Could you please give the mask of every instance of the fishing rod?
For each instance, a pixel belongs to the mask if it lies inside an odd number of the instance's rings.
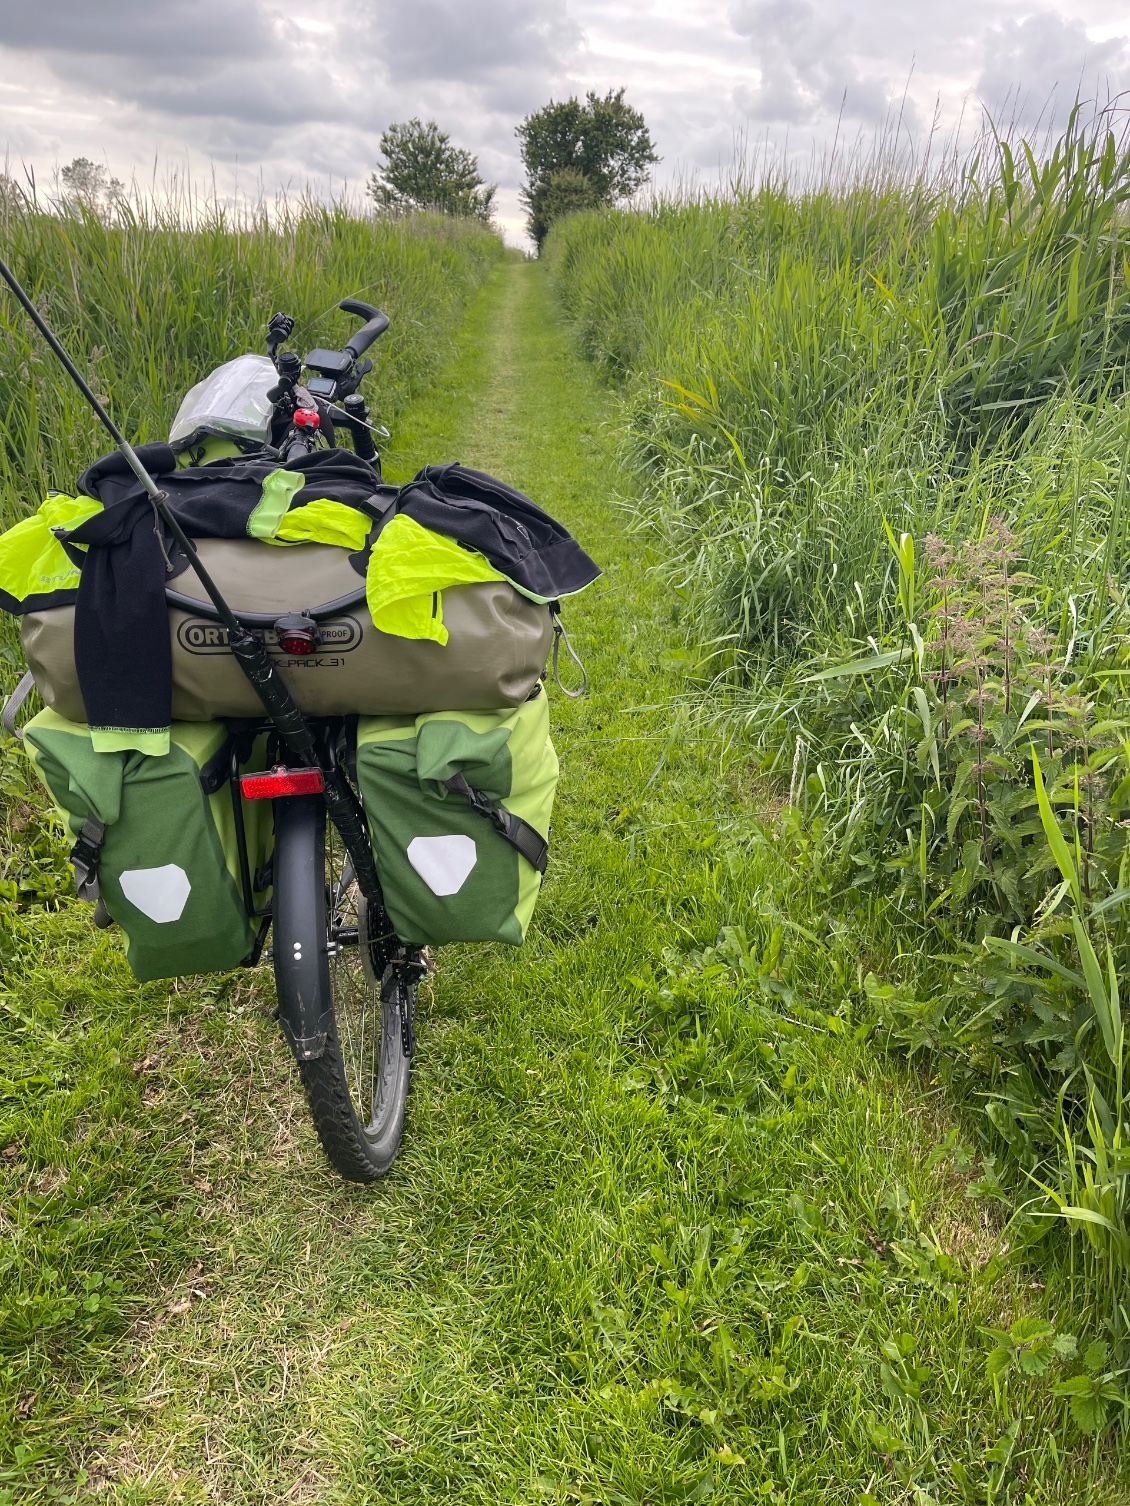
[[[198,551],[173,514],[166,494],[161,491],[134,449],[112,419],[5,261],[0,257],[0,275],[114,441],[153,505],[156,521],[163,523],[184,553],[228,633],[228,646],[280,737],[307,767],[318,769],[322,777],[322,791],[328,815],[341,836],[363,897],[383,914],[383,895],[364,818],[355,796],[339,765],[319,744],[262,641],[241,624],[200,559]]]

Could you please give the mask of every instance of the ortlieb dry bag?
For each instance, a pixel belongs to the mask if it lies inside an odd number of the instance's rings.
[[[200,539],[199,555],[234,611],[262,616],[261,630],[300,709],[313,716],[355,713],[408,713],[426,709],[495,708],[521,704],[544,672],[553,634],[549,609],[522,596],[505,579],[452,586],[441,593],[446,642],[390,634],[376,628],[367,607],[365,578],[352,567],[347,549],[310,542],[283,548],[255,540]],[[173,674],[172,718],[193,721],[257,716],[262,705],[226,645],[226,633],[211,611],[196,575],[187,570],[175,579],[169,613]],[[58,605],[22,615],[22,649],[45,703],[74,722],[87,720],[74,661],[75,606]],[[304,658],[279,652],[273,622],[285,613],[307,612],[317,617],[322,641],[317,652]]]
[[[485,709],[520,705],[545,673],[558,601],[588,586],[600,571],[565,529],[522,494],[491,477],[457,465],[427,468],[403,489],[386,485],[375,468],[350,451],[328,448],[280,464],[274,451],[208,457],[155,442],[137,453],[161,485],[169,509],[245,626],[262,635],[299,707],[310,715],[396,714],[460,708]],[[121,454],[102,456],[78,478],[74,495],[52,494],[34,514],[0,535],[0,607],[22,617],[24,651],[43,700],[61,714],[91,725],[97,750],[129,745],[153,754],[167,742],[170,721],[255,716],[258,702],[227,647],[221,621],[172,535],[155,521],[150,500]]]
[[[390,919],[404,942],[435,945],[455,941],[500,941],[517,945],[523,941],[536,902],[545,865],[558,763],[549,734],[547,696],[542,692],[516,709],[488,713],[444,712],[414,718],[360,718],[357,737],[357,773]]]
[[[96,752],[88,729],[46,709],[24,728],[24,745],[75,841],[76,877],[90,899],[99,891],[106,910],[126,935],[128,962],[139,981],[231,969],[249,955],[256,938],[242,896],[240,867],[228,780],[231,744],[227,730],[217,722],[173,723],[168,754],[154,756],[134,751]],[[245,802],[244,813],[251,876],[264,867],[271,851],[272,833],[270,802]],[[96,874],[98,890],[89,882]]]

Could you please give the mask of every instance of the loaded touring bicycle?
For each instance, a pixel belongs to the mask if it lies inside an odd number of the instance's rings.
[[[132,448],[118,431],[3,262],[0,272],[120,446],[0,538],[0,605],[19,616],[28,672],[3,710],[68,828],[78,895],[92,902],[95,924],[120,926],[133,972],[143,981],[273,961],[281,1029],[295,1057],[323,1149],[341,1176],[365,1183],[386,1173],[400,1147],[413,1049],[416,996],[433,947],[452,941],[523,941],[545,869],[558,764],[549,734],[545,665],[565,644],[558,601],[593,581],[600,571],[560,524],[504,482],[457,464],[425,467],[406,487],[385,484],[360,381],[373,367],[364,352],[389,325],[383,312],[353,299],[339,308],[366,321],[341,350],[286,351],[294,321],[276,314],[267,330],[267,355],[242,355],[208,375],[184,398],[167,442]],[[45,706],[17,731],[22,705],[34,686]]]

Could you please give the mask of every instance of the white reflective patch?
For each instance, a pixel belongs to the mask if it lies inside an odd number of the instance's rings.
[[[191,886],[186,872],[175,863],[158,867],[122,871],[119,880],[124,895],[140,912],[158,924],[172,923],[180,919],[191,891]]]
[[[474,840],[466,835],[454,835],[414,838],[407,847],[408,861],[436,896],[443,897],[458,893],[477,862],[477,849]]]

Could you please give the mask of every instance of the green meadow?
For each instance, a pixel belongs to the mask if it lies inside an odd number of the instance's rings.
[[[189,383],[260,336],[276,307],[297,315],[301,343],[334,340],[333,304],[350,293],[387,306],[394,325],[369,388],[394,437],[384,460],[393,480],[456,457],[505,477],[563,520],[606,571],[565,615],[593,688],[583,701],[550,694],[562,775],[550,870],[526,947],[448,947],[424,999],[405,1146],[389,1178],[371,1189],[345,1186],[325,1166],[276,1022],[269,969],[137,986],[114,932],[96,932],[71,891],[64,846],[15,744],[0,749],[0,1502],[591,1504],[1123,1503],[1126,1337],[1121,1008],[1130,782],[1122,721],[1126,287],[1121,237],[1130,163],[1101,131],[1077,131],[1047,160],[1012,150],[936,174],[859,169],[852,178],[567,219],[537,264],[506,254],[488,233],[437,220],[375,224],[309,211],[280,226],[14,219],[3,244],[132,434],[159,437]],[[4,518],[15,518],[105,446],[7,303],[0,326]],[[0,675],[15,682],[19,647],[9,624]]]

